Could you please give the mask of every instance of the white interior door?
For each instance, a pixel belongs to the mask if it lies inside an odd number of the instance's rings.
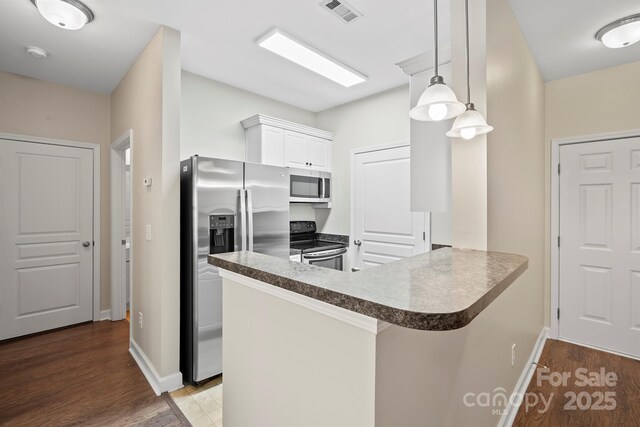
[[[93,150],[44,144],[0,140],[0,278],[0,340],[92,320],[93,294]]]
[[[635,356],[640,358],[640,138],[560,146],[560,203],[559,334],[561,338]]]
[[[426,225],[428,219],[424,213],[411,213],[410,208],[410,147],[407,145],[398,147],[355,154],[355,169],[353,195],[355,199],[354,210],[354,238],[356,242],[355,249],[355,267],[365,268],[397,260],[427,251],[429,238]]]

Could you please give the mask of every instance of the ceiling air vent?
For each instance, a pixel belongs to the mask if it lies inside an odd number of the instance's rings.
[[[363,15],[357,11],[351,6],[345,2],[337,0],[323,0],[320,4],[321,7],[340,19],[343,23],[350,23],[354,21]]]

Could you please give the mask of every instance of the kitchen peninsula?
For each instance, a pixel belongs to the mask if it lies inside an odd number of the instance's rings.
[[[223,279],[224,332],[223,351],[225,399],[223,408],[225,425],[425,425],[464,424],[470,417],[479,420],[487,414],[476,414],[480,408],[460,408],[463,395],[470,391],[490,391],[499,384],[499,379],[476,375],[474,385],[466,375],[472,370],[482,370],[485,351],[503,345],[499,336],[500,328],[509,320],[500,318],[501,306],[511,304],[508,289],[527,268],[528,258],[519,255],[471,250],[446,248],[354,273],[348,273],[316,267],[249,252],[238,252],[209,256],[209,262],[217,266]]]

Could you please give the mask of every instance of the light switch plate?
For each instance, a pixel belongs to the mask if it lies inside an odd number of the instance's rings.
[[[146,224],[145,229],[145,236],[147,241],[151,241],[152,239],[152,228],[151,224]]]

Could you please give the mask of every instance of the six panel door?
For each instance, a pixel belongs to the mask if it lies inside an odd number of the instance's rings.
[[[559,302],[560,306],[559,335],[564,339],[640,357],[640,138],[635,138],[560,146],[560,235]]]

